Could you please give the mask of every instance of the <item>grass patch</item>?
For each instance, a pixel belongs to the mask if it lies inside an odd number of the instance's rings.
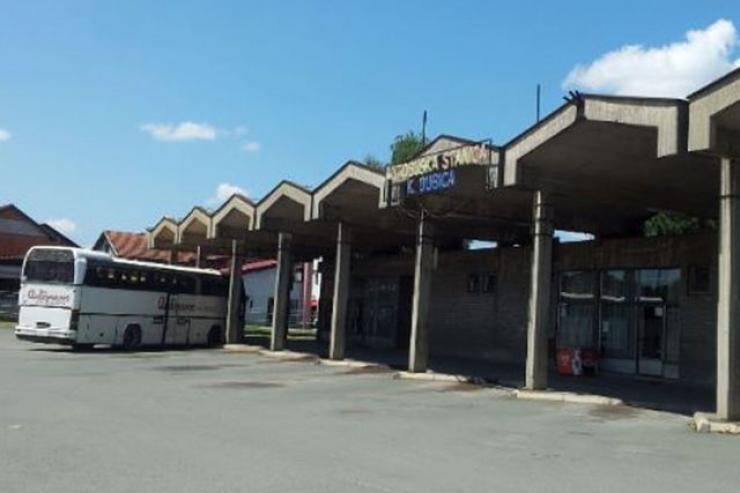
[[[12,321],[0,320],[0,330],[5,329],[13,329],[15,326],[16,322]]]
[[[288,328],[288,340],[316,340],[317,329],[313,328],[306,329],[300,328]],[[254,325],[247,325],[245,328],[245,336],[250,337],[270,338],[272,330],[270,326]]]

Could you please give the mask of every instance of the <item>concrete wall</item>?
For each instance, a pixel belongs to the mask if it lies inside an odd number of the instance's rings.
[[[449,355],[482,358],[505,363],[523,363],[525,357],[530,251],[529,246],[480,250],[439,252],[433,276],[430,312],[430,354],[435,355]],[[558,244],[554,250],[554,278],[550,330],[551,337],[555,336],[559,272],[570,270],[587,270],[657,268],[680,268],[682,277],[680,295],[680,378],[709,384],[714,379],[716,335],[715,331],[716,309],[716,239],[714,235],[690,235],[679,237],[615,239],[608,240]],[[414,255],[376,257],[353,263],[353,278],[411,275]],[[709,293],[689,293],[689,269],[695,267],[710,268]],[[469,275],[478,275],[482,282],[488,273],[496,274],[496,284],[493,292],[468,292]]]
[[[268,317],[267,319],[269,299],[274,297],[276,268],[268,268],[258,270],[250,271],[243,276],[243,282],[245,293],[249,298],[246,305],[245,314],[245,319],[247,324],[259,325],[269,325]],[[298,309],[291,310],[289,322],[292,325],[299,323],[301,312],[301,306],[302,284],[296,282],[292,285],[290,293],[291,306],[296,306]]]

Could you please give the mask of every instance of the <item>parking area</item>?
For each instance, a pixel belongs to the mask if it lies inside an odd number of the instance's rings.
[[[685,416],[628,408],[518,401],[499,390],[449,383],[393,380],[391,372],[323,366],[311,361],[288,361],[254,354],[198,349],[178,351],[128,353],[104,350],[81,353],[16,341],[10,330],[0,329],[0,492],[169,491],[359,492],[464,491],[673,491],[733,491],[740,480],[737,464],[740,442],[736,437],[692,433]]]

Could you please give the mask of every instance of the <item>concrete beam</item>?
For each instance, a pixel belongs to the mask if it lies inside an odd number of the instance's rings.
[[[719,241],[717,341],[717,417],[726,420],[740,420],[740,168],[740,163],[724,157],[721,161],[721,179]]]
[[[351,231],[347,225],[340,222],[337,229],[337,239],[335,263],[335,271],[330,341],[329,358],[333,360],[339,360],[344,359],[346,340],[346,318],[351,280],[350,276],[351,260]]]
[[[415,260],[414,281],[414,289],[412,301],[412,316],[409,355],[409,372],[423,372],[427,371],[429,350],[428,329],[428,318],[431,287],[431,281],[434,259],[433,227],[429,220],[423,217],[419,220]]]
[[[575,125],[580,121],[601,122],[656,129],[657,134],[656,146],[654,154],[645,158],[657,158],[677,154],[685,149],[687,117],[686,104],[682,100],[584,95],[580,99],[566,104],[506,145],[504,163],[504,185],[514,185],[521,184],[521,161],[524,157]],[[629,146],[629,142],[621,145]]]
[[[548,323],[552,269],[552,252],[553,234],[552,207],[549,203],[547,193],[537,190],[534,194],[533,209],[533,245],[531,261],[531,275],[529,299],[527,331],[527,347],[525,387],[530,390],[541,390],[547,388],[548,344]]]
[[[280,233],[278,239],[278,247],[277,264],[275,284],[271,339],[270,350],[277,351],[283,350],[287,336],[289,317],[290,286],[292,278],[291,241],[291,236],[286,233]]]
[[[242,271],[243,258],[240,253],[240,247],[237,241],[233,239],[232,244],[232,251],[230,263],[230,271],[227,307],[226,334],[226,344],[237,344],[242,342],[244,329],[242,319],[242,292],[243,288]]]
[[[722,146],[718,134],[716,116],[723,111],[740,102],[740,70],[737,70],[724,78],[689,96],[690,100],[689,106],[688,151],[700,151],[713,152]]]

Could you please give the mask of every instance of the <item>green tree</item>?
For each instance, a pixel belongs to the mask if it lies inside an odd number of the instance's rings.
[[[408,131],[407,133],[396,136],[390,147],[392,153],[391,160],[391,165],[395,165],[401,163],[411,160],[422,148],[424,144],[421,136],[413,131]]]
[[[644,227],[645,236],[650,237],[662,236],[679,235],[696,232],[700,230],[702,226],[699,219],[681,214],[668,212],[659,212],[645,222]]]
[[[366,166],[374,168],[380,170],[384,170],[386,166],[384,162],[369,153],[364,159],[364,163]]]

